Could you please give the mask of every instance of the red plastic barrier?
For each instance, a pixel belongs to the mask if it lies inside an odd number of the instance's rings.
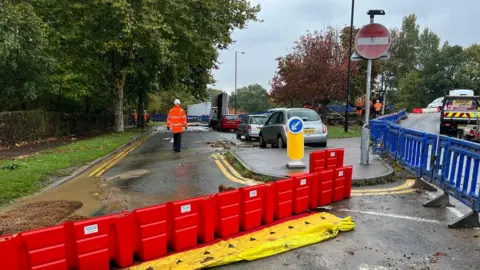
[[[240,222],[240,190],[234,190],[232,191],[217,193],[216,195],[217,218],[216,219],[217,223],[216,228],[216,235],[221,238],[229,236],[239,232]]]
[[[275,198],[276,200],[275,191],[275,185],[272,183],[266,183],[264,189],[264,197],[263,204],[262,219],[262,223],[264,224],[268,224],[274,221],[275,205]]]
[[[311,183],[310,194],[309,199],[310,197],[310,201],[309,205],[310,209],[316,209],[318,206],[319,197],[320,189],[320,173],[314,173],[313,175],[312,173]]]
[[[274,183],[275,189],[275,219],[280,219],[291,216],[293,211],[293,189],[294,187],[292,179],[285,179],[283,180],[279,180]]]
[[[344,149],[329,149],[327,150],[326,151],[326,160],[325,169],[332,169],[339,168],[343,167],[344,159]]]
[[[344,167],[346,172],[345,187],[344,199],[345,198],[350,198],[351,196],[352,181],[353,173],[353,167],[351,166],[348,166]]]
[[[133,239],[132,235],[133,229],[133,216],[127,212],[105,216],[82,221],[65,223],[67,256],[68,260],[69,268],[80,269],[110,269],[110,261],[114,261],[118,267],[127,267],[133,264]]]
[[[325,161],[326,155],[326,151],[324,150],[320,151],[315,151],[310,153],[309,162],[309,172],[312,173],[317,173],[322,171],[325,169],[326,159]]]
[[[293,202],[293,214],[299,214],[308,211],[310,203],[310,192],[312,180],[314,176],[313,174],[303,173],[298,173],[290,175],[292,178],[294,183]]]
[[[335,171],[335,175],[333,185],[333,192],[332,201],[335,202],[342,200],[345,198],[346,190],[347,179],[349,176],[349,170],[345,167],[341,167],[343,168],[337,168]]]
[[[54,269],[67,269],[67,262],[65,240],[65,229],[63,225],[60,225],[21,233],[15,237],[9,245],[16,250],[16,259],[13,263],[13,267],[4,269],[18,269],[22,270],[33,269],[45,270]]]
[[[133,233],[134,245],[134,251],[140,260],[145,261],[161,257],[167,254],[168,226],[168,218],[166,205],[159,205],[135,210],[132,214],[134,221]]]
[[[175,251],[179,251],[193,247],[198,243],[198,238],[208,233],[202,231],[200,230],[207,228],[213,228],[213,226],[208,226],[202,225],[202,222],[206,222],[207,218],[201,216],[203,204],[211,201],[203,197],[197,197],[199,198],[190,199],[174,202],[167,203],[167,211],[169,219],[169,225],[168,242],[171,249]],[[213,222],[214,218],[214,213],[211,213],[210,217],[207,219]]]
[[[18,264],[19,260],[18,256],[18,252],[19,250],[16,245],[16,240],[13,236],[9,235],[4,236],[0,237],[0,264],[3,270],[4,269],[10,269],[15,270],[19,269]]]
[[[260,226],[262,222],[262,211],[264,207],[264,201],[263,203],[265,192],[265,185],[257,185],[240,189],[241,200],[240,209],[241,213],[240,218],[240,229],[244,231]]]
[[[321,172],[319,176],[319,184],[320,188],[319,189],[318,202],[318,206],[324,206],[329,204],[332,202],[333,192],[333,187],[334,171],[332,170],[326,170],[322,172]]]
[[[215,217],[216,198],[210,194],[206,196],[202,197],[202,201],[201,206],[200,213],[199,236],[198,234],[199,240],[203,243],[209,243],[215,239]]]

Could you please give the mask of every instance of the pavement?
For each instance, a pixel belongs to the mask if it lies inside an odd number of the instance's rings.
[[[372,182],[384,180],[391,176],[395,171],[377,155],[370,155],[370,165],[360,165],[360,138],[347,138],[345,139],[328,139],[328,148],[317,148],[313,147],[305,148],[305,154],[302,162],[306,165],[306,169],[287,169],[286,165],[289,161],[286,153],[286,149],[269,148],[265,149],[243,149],[234,151],[237,157],[252,171],[258,174],[267,175],[279,178],[285,177],[287,174],[305,171],[308,171],[309,159],[309,155],[312,151],[316,151],[324,149],[340,148],[344,148],[345,152],[344,161],[344,165],[353,165],[353,174],[352,181],[359,184],[367,182]]]

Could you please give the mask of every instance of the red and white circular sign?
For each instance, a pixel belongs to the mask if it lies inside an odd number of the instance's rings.
[[[355,38],[355,48],[357,53],[361,56],[367,59],[375,59],[379,58],[388,51],[391,44],[391,39],[389,31],[386,27],[380,24],[375,23],[369,24],[360,29]]]

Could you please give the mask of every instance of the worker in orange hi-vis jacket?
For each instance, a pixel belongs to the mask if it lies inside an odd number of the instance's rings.
[[[173,150],[176,152],[180,152],[181,146],[181,140],[183,128],[187,129],[188,127],[187,123],[187,119],[185,111],[180,107],[180,99],[175,99],[174,103],[174,107],[169,111],[167,119],[167,129],[170,130],[171,128],[173,135]]]

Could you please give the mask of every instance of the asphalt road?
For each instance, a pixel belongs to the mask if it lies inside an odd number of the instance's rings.
[[[331,212],[339,216],[351,216],[356,223],[355,231],[341,233],[335,238],[330,240],[253,262],[246,262],[225,266],[219,269],[278,269],[373,270],[400,269],[430,270],[437,269],[454,270],[480,269],[478,262],[478,255],[480,251],[480,231],[472,229],[453,230],[446,227],[445,222],[452,220],[459,214],[456,210],[467,211],[462,205],[458,205],[456,209],[440,209],[424,208],[421,204],[430,198],[433,194],[412,192],[404,195],[394,195],[353,197],[349,200],[333,204]]]
[[[174,153],[172,147],[173,143],[172,134],[162,127],[150,139],[136,149],[123,159],[119,163],[104,174],[103,178],[110,178],[122,174],[134,174],[138,170],[146,172],[140,178],[114,180],[109,183],[134,198],[132,208],[201,196],[218,192],[218,185],[239,186],[228,180],[216,165],[212,154],[217,153],[222,149],[210,146],[211,142],[238,142],[233,133],[225,133],[211,132],[207,127],[191,127],[182,136],[182,153]]]
[[[480,251],[480,230],[470,229],[455,230],[447,228],[446,223],[468,211],[461,203],[455,202],[456,208],[435,209],[422,207],[422,203],[430,199],[434,194],[422,192],[413,192],[408,194],[392,195],[359,196],[332,205],[331,212],[339,216],[351,216],[357,225],[354,231],[340,234],[334,239],[256,261],[239,263],[222,267],[220,269],[373,269],[381,270],[388,269],[480,269],[478,262],[478,255]],[[109,184],[121,190],[113,196],[127,195],[134,208],[188,198],[218,192],[218,185],[237,186],[233,182],[229,181],[216,165],[212,155],[223,150],[211,147],[208,143],[217,141],[238,142],[233,133],[223,133],[213,132],[201,127],[191,128],[183,135],[184,146],[183,151],[178,154],[172,151],[171,134],[162,129],[146,142],[132,152],[103,176],[107,178],[140,170],[147,173],[138,178],[123,180],[112,180]],[[419,128],[432,133],[438,125],[433,122],[436,114],[426,115],[413,115],[401,125],[411,128]],[[397,182],[375,188],[387,188],[402,184]],[[113,207],[105,212],[113,211]]]
[[[401,126],[406,128],[429,133],[435,134],[439,134],[440,120],[440,113],[435,113],[415,114],[411,113],[406,120],[401,122]]]

